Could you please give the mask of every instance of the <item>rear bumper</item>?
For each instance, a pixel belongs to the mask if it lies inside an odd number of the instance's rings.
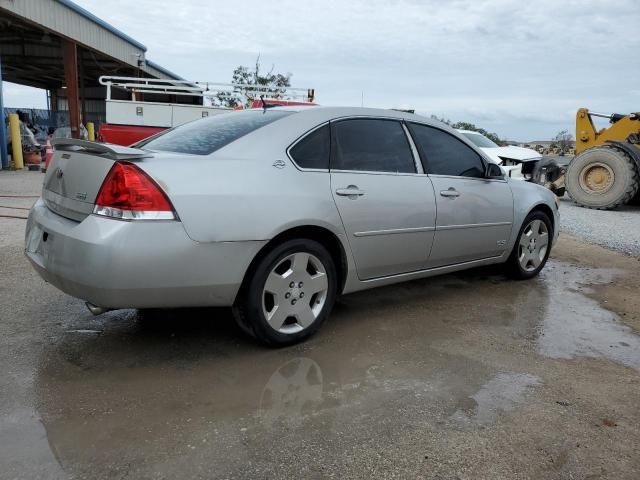
[[[64,292],[102,307],[115,308],[159,308],[201,306],[228,306],[233,303],[248,266],[265,241],[196,243],[189,238],[179,221],[127,222],[90,215],[79,223],[60,216],[48,209],[40,199],[30,212],[26,230],[25,253],[41,277]]]

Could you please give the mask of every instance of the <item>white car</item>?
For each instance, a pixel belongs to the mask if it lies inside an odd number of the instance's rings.
[[[508,176],[515,179],[531,181],[535,164],[544,158],[536,150],[514,146],[500,146],[485,136],[477,132],[468,130],[457,130],[463,135],[484,152],[492,161],[501,166]]]

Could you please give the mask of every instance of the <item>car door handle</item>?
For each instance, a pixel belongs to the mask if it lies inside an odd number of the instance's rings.
[[[452,187],[448,188],[450,189],[440,191],[440,195],[444,197],[454,198],[458,197],[462,194],[456,190]]]
[[[365,194],[365,192],[361,190],[359,190],[357,186],[353,185],[350,185],[346,188],[341,188],[336,190],[336,194],[340,196],[344,196],[353,197],[361,196]]]

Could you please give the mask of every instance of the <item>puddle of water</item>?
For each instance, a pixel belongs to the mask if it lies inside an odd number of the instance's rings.
[[[452,418],[462,422],[470,422],[483,425],[494,423],[499,413],[512,411],[516,406],[524,400],[528,388],[540,384],[539,378],[529,374],[500,373],[480,388],[480,390],[469,398],[475,401],[475,406],[469,410],[473,410],[471,412],[460,409],[455,412]]]
[[[2,470],[0,477],[5,478],[36,478],[61,479],[65,477],[63,472],[52,452],[48,443],[47,434],[37,414],[29,408],[23,407],[13,410],[11,414],[0,416],[0,442],[2,446],[0,450],[0,463]]]
[[[583,285],[597,285],[609,283],[617,272],[613,269],[593,269],[569,267],[563,264],[543,272],[543,279],[559,284],[560,288],[550,291],[538,340],[538,351],[547,357],[569,359],[578,356],[597,358],[605,358],[640,370],[640,336],[634,334],[631,328],[623,324],[615,313],[605,309],[596,301],[587,297],[584,293],[590,293],[589,289]]]
[[[249,470],[250,465],[272,465],[274,459],[305,463],[302,458],[342,459],[359,457],[362,447],[387,452],[414,431],[446,434],[445,427],[482,428],[498,421],[501,413],[517,410],[542,379],[525,373],[528,363],[541,360],[534,351],[557,359],[583,355],[606,358],[636,367],[640,364],[639,339],[612,314],[584,296],[582,284],[609,282],[615,272],[583,269],[552,261],[541,278],[528,282],[511,282],[483,271],[405,284],[345,297],[321,332],[307,343],[286,349],[266,350],[244,339],[234,328],[228,311],[194,310],[174,312],[173,317],[153,325],[153,318],[139,323],[134,312],[115,312],[102,318],[79,321],[68,328],[77,328],[52,345],[41,360],[38,373],[39,411],[57,457],[70,473],[89,477],[96,467],[111,468],[113,458],[137,467],[129,475],[135,479],[160,470],[166,478],[183,477],[197,465],[214,465],[220,477],[238,475],[238,464],[247,478],[275,476]],[[503,354],[515,345],[518,351],[513,364],[503,364],[505,356],[491,357],[496,350]]]
[[[286,362],[273,373],[267,382],[262,392],[259,411],[258,415],[268,427],[281,420],[296,421],[304,417],[305,412],[315,410],[323,401],[323,380],[322,369],[313,359],[305,357],[298,357]]]
[[[388,329],[390,308],[366,307],[359,311],[340,314],[335,321],[340,328],[306,344],[287,349],[270,350],[237,341],[237,332],[225,339],[225,329],[209,327],[212,319],[181,320],[182,328],[139,330],[124,320],[105,325],[102,336],[68,334],[41,363],[39,378],[40,406],[49,439],[67,473],[81,477],[113,467],[112,459],[135,466],[128,475],[137,479],[159,471],[167,478],[179,478],[201,465],[214,466],[220,477],[277,477],[250,471],[250,465],[270,465],[274,458],[287,462],[307,456],[337,459],[357,454],[361,445],[368,440],[393,445],[410,430],[433,427],[436,422],[445,422],[457,408],[457,400],[474,394],[495,372],[489,367],[466,356],[434,350],[429,343],[448,332],[440,323],[431,321],[432,312],[425,312],[421,330],[414,319],[403,324],[404,328]],[[365,335],[360,327],[365,321],[369,327]],[[237,474],[241,465],[245,475]]]

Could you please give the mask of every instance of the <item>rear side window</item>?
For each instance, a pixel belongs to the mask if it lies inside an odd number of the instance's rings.
[[[416,144],[420,150],[426,161],[425,169],[429,174],[484,178],[484,164],[480,156],[470,147],[452,135],[437,128],[410,123],[410,129]]]
[[[289,111],[258,110],[239,112],[232,112],[225,114],[215,115],[179,126],[149,140],[144,140],[135,145],[136,147],[154,150],[201,155],[208,155],[236,140],[266,125],[294,113]]]
[[[299,141],[290,149],[289,154],[299,167],[313,169],[329,169],[330,147],[330,128],[328,124],[315,130]]]
[[[399,122],[394,120],[368,119],[350,119],[334,123],[334,134],[335,156],[331,168],[337,170],[347,170],[404,173],[416,173],[414,160],[409,143],[404,130]]]

